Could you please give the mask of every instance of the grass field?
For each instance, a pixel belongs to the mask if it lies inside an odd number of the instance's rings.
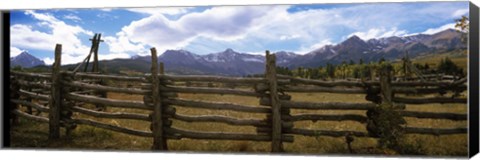
[[[55,142],[48,141],[48,125],[36,122],[21,119],[20,123],[11,130],[11,146],[21,148],[47,148],[64,149],[134,151],[149,151],[152,144],[152,139],[122,134],[88,126],[80,125],[73,131],[70,139],[63,138]],[[403,154],[450,156],[467,156],[468,144],[467,134],[458,134],[456,135],[435,136],[427,135],[406,135],[403,143],[404,149]],[[268,153],[270,149],[270,142],[235,141],[217,140],[201,140],[184,139],[180,140],[168,140],[169,151],[180,152],[192,151],[199,152],[219,152],[223,153],[232,152],[259,153]],[[286,153],[301,154],[349,154],[344,138],[336,138],[320,136],[316,137],[294,136],[294,143],[283,143]],[[172,126],[183,129],[204,131],[256,133],[254,127],[233,126],[219,123],[189,123],[174,120]],[[329,101],[346,102],[367,102],[362,95],[353,94],[353,95],[321,93],[291,93],[293,101],[325,102]],[[366,131],[365,124],[352,121],[335,122],[331,121],[301,121],[295,123],[295,127],[309,129],[348,130]],[[231,102],[256,106],[260,103],[257,98],[250,97],[223,95],[189,94],[179,94],[181,98],[209,101]],[[223,115],[242,118],[265,118],[265,115],[244,113],[231,111],[220,111],[177,107],[177,113],[189,115]],[[397,152],[375,148],[378,140],[371,138],[355,138],[351,148],[358,154],[401,154]],[[406,118],[409,126],[442,128],[467,127],[467,121],[459,121],[424,119]],[[467,113],[467,104],[432,104],[430,105],[407,105],[407,110],[436,112]],[[135,129],[149,131],[149,123],[143,121],[127,120],[100,119],[75,113],[74,117],[90,118],[96,120]],[[314,113],[332,114],[347,113],[364,115],[365,111],[344,111],[324,110],[320,111],[302,110],[292,110],[292,114],[299,113]],[[123,94],[109,93],[108,97],[113,99],[132,100],[143,100],[142,96],[136,96]],[[109,108],[109,111],[148,113],[143,111],[127,109]],[[90,104],[85,107],[94,107]]]

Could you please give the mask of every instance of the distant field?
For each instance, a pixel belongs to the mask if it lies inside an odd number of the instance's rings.
[[[11,147],[30,148],[52,148],[92,150],[149,151],[152,144],[152,139],[111,132],[106,130],[81,125],[74,130],[71,139],[64,139],[54,142],[48,142],[48,125],[22,119],[19,125],[15,126],[11,132]],[[457,135],[438,136],[420,135],[407,135],[404,144],[411,154],[434,155],[467,156],[468,142],[466,133]],[[227,152],[268,153],[270,149],[270,142],[265,142],[198,140],[185,139],[181,140],[168,140],[169,150],[173,152],[178,151]],[[344,138],[294,136],[294,143],[284,143],[284,147],[287,153],[316,154],[349,154]],[[174,120],[173,126],[180,128],[204,131],[216,131],[254,133],[255,127],[240,127],[217,123],[188,123]],[[295,122],[295,127],[311,129],[350,130],[366,131],[365,124],[352,121],[335,122],[323,121],[312,122],[308,121]],[[302,94],[292,94],[293,100],[317,102],[335,101],[340,102],[366,102],[363,95],[328,94],[330,93]],[[196,99],[196,100],[232,102],[240,104],[258,105],[258,99],[249,97],[222,95],[188,94],[180,94],[180,98]],[[467,127],[467,121],[433,120],[426,119],[406,118],[410,126],[443,128],[460,127]],[[407,110],[439,112],[467,113],[467,106],[463,104],[436,104],[432,105],[407,105]],[[372,138],[356,138],[352,145],[355,152],[361,154],[399,154],[394,152],[376,149],[376,140]],[[263,115],[249,114],[231,111],[218,111],[177,107],[177,113],[193,115],[211,114],[220,115],[227,115],[242,118],[265,118]],[[149,131],[149,123],[141,121],[129,120],[114,120],[89,117],[95,120],[136,129]],[[123,94],[109,93],[108,97],[113,99],[134,100],[142,100],[142,97]],[[333,114],[339,113],[366,114],[362,111],[343,111],[323,110],[316,113]],[[292,110],[292,114],[311,112],[306,110]],[[109,108],[110,111],[133,111],[129,109],[123,109]],[[73,116],[86,116],[77,114]],[[145,111],[135,111],[145,113]]]

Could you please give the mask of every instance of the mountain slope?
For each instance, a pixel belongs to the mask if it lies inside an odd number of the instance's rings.
[[[45,65],[44,61],[41,60],[33,56],[26,51],[24,51],[18,55],[14,57],[10,58],[10,67],[20,66],[25,68],[29,68],[41,65]]]

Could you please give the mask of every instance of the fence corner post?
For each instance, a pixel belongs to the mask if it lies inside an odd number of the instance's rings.
[[[52,83],[50,101],[49,108],[50,106],[49,115],[49,139],[56,139],[60,138],[60,125],[61,107],[62,97],[61,92],[60,75],[61,59],[62,45],[60,44],[56,44],[55,51],[55,60],[52,69]]]
[[[159,69],[157,53],[157,52],[155,48],[151,48],[151,55],[152,61],[151,72],[152,94],[153,108],[152,121],[152,125],[153,139],[154,137],[152,149],[155,150],[167,150],[166,140],[163,133],[162,107],[161,102],[159,90],[160,86],[159,75],[158,77]],[[160,68],[163,74],[163,66]]]
[[[283,151],[282,140],[282,126],[281,115],[280,110],[281,112],[281,107],[279,97],[277,92],[277,88],[276,65],[276,58],[274,54],[270,54],[270,53],[267,49],[266,54],[266,75],[265,75],[269,85],[270,97],[271,104],[272,110],[272,138],[271,151],[274,152],[281,152]]]

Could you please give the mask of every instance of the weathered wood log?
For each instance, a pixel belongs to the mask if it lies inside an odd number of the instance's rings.
[[[458,134],[464,134],[468,133],[468,129],[466,128],[454,128],[448,129],[430,128],[423,128],[409,127],[405,127],[404,129],[406,133],[415,134],[422,134],[439,135]]]
[[[185,138],[199,139],[220,140],[237,140],[258,141],[270,141],[272,140],[271,136],[265,135],[251,134],[239,133],[235,133],[213,132],[205,132],[191,131],[174,128],[173,127],[171,128],[165,128],[166,133],[169,134],[180,137]],[[282,140],[285,142],[293,142],[293,136],[289,135],[282,135]]]
[[[243,84],[248,83],[253,84],[258,83],[262,83],[266,82],[266,79],[262,78],[254,78],[234,77],[229,77],[213,76],[193,75],[159,75],[160,79],[164,79],[176,81],[185,81],[204,82],[219,82],[226,83],[224,82],[231,83],[239,83]]]
[[[18,84],[19,84],[24,87],[38,87],[44,89],[51,89],[51,83],[46,83],[36,82],[32,82],[20,80],[18,80]]]
[[[189,100],[178,98],[170,98],[168,99],[163,99],[163,102],[168,104],[181,106],[185,107],[198,108],[212,109],[219,110],[227,110],[244,112],[255,113],[270,113],[271,109],[270,108],[262,107],[251,106],[243,105],[228,103],[210,102],[194,100]]]
[[[441,113],[427,112],[409,111],[400,111],[400,114],[405,117],[425,118],[432,119],[446,119],[459,121],[463,120],[467,120],[468,117],[467,114],[446,113]]]
[[[227,94],[245,96],[251,96],[258,97],[263,96],[263,94],[245,90],[234,89],[218,88],[198,87],[189,87],[169,86],[165,86],[167,87],[162,86],[161,85],[160,90],[168,92],[188,93],[195,93],[214,94]]]
[[[329,115],[311,114],[295,114],[297,115],[292,115],[289,117],[281,118],[290,121],[297,121],[310,120],[314,122],[317,121],[356,121],[361,123],[365,123],[367,121],[367,117],[362,115],[352,114],[333,115]]]
[[[299,135],[310,136],[323,136],[342,137],[348,135],[359,137],[370,137],[368,133],[367,132],[351,131],[337,131],[319,130],[302,129],[298,128],[291,128],[293,129],[286,130],[285,133],[295,134]]]
[[[76,87],[83,89],[90,89],[98,91],[114,92],[132,94],[140,94],[144,95],[152,93],[150,92],[152,91],[138,89],[132,88],[122,88],[106,86],[94,84],[88,84],[79,82],[71,81],[73,82],[62,81],[62,84],[69,86]]]
[[[465,104],[467,103],[467,99],[465,98],[446,98],[442,97],[430,98],[408,98],[398,97],[394,97],[393,100],[393,102],[408,104],[420,104],[439,103],[465,103]]]
[[[326,87],[308,86],[284,86],[284,91],[289,92],[318,92],[335,93],[354,94],[364,94],[368,92],[363,88],[338,88]]]
[[[405,82],[392,82],[392,86],[408,87],[425,86],[456,86],[451,84],[458,84],[454,82],[433,82],[423,81],[415,82],[407,81]]]
[[[467,88],[467,86],[463,85],[459,86],[450,88],[438,88],[440,87],[432,88],[418,88],[408,87],[409,88],[402,87],[393,87],[392,90],[394,93],[409,94],[431,94],[445,92],[451,90],[449,91],[458,90],[466,90]]]
[[[163,118],[162,101],[163,98],[160,97],[160,84],[158,72],[161,75],[165,74],[164,73],[163,67],[163,63],[160,63],[160,67],[158,66],[158,62],[157,53],[155,48],[151,48],[151,61],[152,59],[151,69],[152,77],[151,75],[152,93],[152,102],[153,106],[152,121],[151,126],[152,124],[152,130],[154,139],[152,148],[156,150],[167,150],[167,143],[165,138],[164,137],[164,125],[168,125],[168,123],[165,123]],[[171,126],[171,121],[170,124]]]
[[[281,109],[281,105],[280,100],[278,96],[278,90],[276,72],[276,57],[273,53],[271,56],[268,50],[266,52],[266,64],[265,77],[269,86],[269,91],[271,110],[272,120],[271,118],[272,127],[272,131],[271,133],[272,137],[272,141],[271,146],[272,152],[279,152],[283,151],[282,136],[282,129],[281,112],[280,114]]]
[[[26,96],[36,99],[49,101],[50,99],[50,95],[46,95],[37,93],[31,92],[24,90],[20,89],[18,93],[23,96]]]
[[[52,72],[51,81],[52,79],[51,91],[49,109],[49,139],[52,140],[60,138],[60,124],[62,105],[61,106],[62,98],[63,98],[60,80],[61,78],[60,72],[61,62],[61,54],[62,46],[61,44],[57,44],[55,48],[55,61],[52,68]]]
[[[129,113],[115,112],[117,113],[101,112],[92,110],[76,106],[74,106],[69,109],[72,111],[73,111],[87,115],[102,118],[108,118],[127,119],[142,120],[150,122],[152,120],[147,116],[149,115],[133,113]]]
[[[40,122],[49,123],[49,119],[45,117],[37,116],[32,115],[15,109],[15,110],[12,111],[13,114],[26,118],[32,120]]]
[[[269,124],[266,120],[258,119],[241,119],[233,118],[225,116],[219,116],[215,115],[211,116],[191,116],[179,114],[174,114],[171,118],[187,122],[215,122],[224,123],[232,125],[236,125],[265,126],[269,126]]]
[[[10,74],[18,76],[29,77],[43,79],[47,80],[51,80],[51,75],[44,74],[34,73],[21,72],[15,71],[10,70]]]
[[[143,77],[132,77],[126,76],[108,75],[97,74],[85,73],[78,72],[74,73],[69,71],[65,71],[61,73],[64,73],[70,76],[84,78],[100,79],[111,80],[125,81],[132,82],[149,82]]]
[[[315,109],[313,110],[321,109],[342,110],[365,110],[372,109],[377,106],[375,105],[377,104],[369,103],[354,103],[334,102],[325,102],[321,103],[305,102],[287,101],[281,100],[282,107],[284,107],[294,109]],[[263,105],[268,105],[270,104],[270,100],[265,98],[261,98],[260,100],[260,104]]]
[[[26,106],[32,107],[42,112],[48,112],[49,110],[49,108],[41,105],[26,101],[19,100],[13,99],[11,99],[11,102],[18,104],[20,104]]]
[[[91,120],[83,119],[71,119],[73,120],[68,120],[74,123],[92,126],[95,127],[101,128],[113,131],[137,136],[148,137],[153,137],[153,134],[150,132],[137,130],[125,128],[109,124],[99,122]]]
[[[311,85],[315,85],[325,87],[336,87],[340,86],[351,87],[363,87],[367,85],[371,86],[372,85],[379,85],[379,83],[378,82],[368,81],[364,82],[358,81],[330,81],[314,80],[310,79],[296,78],[292,77],[290,78],[292,83],[306,84]]]
[[[136,101],[118,100],[108,99],[104,98],[100,98],[93,96],[85,95],[81,95],[73,93],[66,93],[65,98],[72,100],[79,101],[96,104],[100,104],[107,105],[113,107],[133,108],[136,109],[153,110],[153,108],[147,106],[140,101]]]

